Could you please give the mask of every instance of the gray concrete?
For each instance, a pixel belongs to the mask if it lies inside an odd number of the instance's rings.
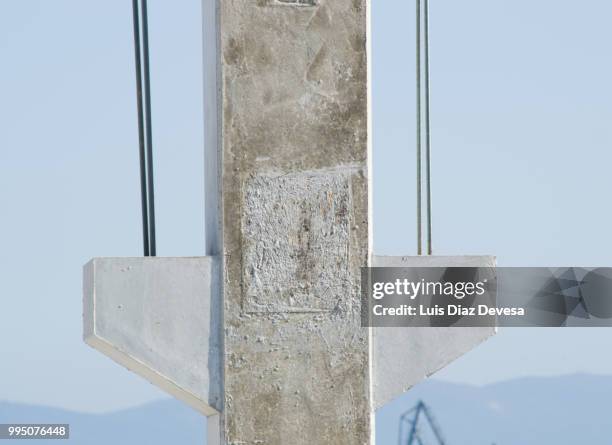
[[[410,335],[404,331],[362,328],[360,324],[360,267],[369,265],[372,258],[368,65],[368,2],[364,0],[203,0],[204,22],[206,168],[206,258],[97,259],[85,267],[85,338],[88,343],[209,416],[209,445],[312,445],[373,444],[373,409],[470,348],[490,333],[424,329]],[[377,258],[377,264],[429,264],[432,259],[406,260]]]
[[[223,411],[223,372],[226,367],[244,369],[248,377],[256,365],[265,370],[254,375],[260,396],[251,414],[244,414],[244,419],[256,422],[285,398],[293,403],[294,413],[278,414],[281,422],[300,422],[301,428],[305,428],[304,419],[314,416],[309,427],[316,433],[320,421],[336,420],[343,413],[334,405],[327,411],[313,413],[313,399],[323,392],[331,398],[342,396],[352,403],[358,390],[371,395],[372,408],[378,408],[467,352],[495,333],[495,328],[358,328],[362,336],[371,330],[372,352],[359,358],[363,364],[372,366],[371,390],[347,385],[347,377],[354,369],[346,369],[345,350],[356,339],[347,337],[341,306],[327,310],[330,294],[323,293],[322,303],[313,299],[314,308],[304,308],[311,300],[301,301],[297,307],[284,298],[262,306],[246,306],[237,314],[260,325],[242,339],[240,354],[222,347],[223,335],[218,261],[210,257],[197,258],[101,258],[92,260],[84,267],[84,336],[87,343],[174,396],[186,402],[209,417],[209,445],[221,443],[228,413]],[[459,257],[373,257],[373,267],[494,267],[496,258],[487,256]],[[312,345],[319,337],[329,345],[327,350],[312,352]],[[307,443],[317,444],[338,443],[325,440],[317,441],[311,437]],[[261,433],[263,443],[278,443]],[[285,374],[282,366],[292,366]]]
[[[404,393],[411,387],[466,353],[497,332],[494,327],[415,327],[409,328],[395,327],[373,328],[373,396],[375,408],[379,408],[394,398]],[[454,257],[434,256],[407,256],[403,257],[375,256],[373,260],[373,267],[495,267],[495,257],[487,256],[458,256]]]
[[[216,188],[222,190],[220,211],[206,227],[217,227],[207,245],[223,248],[225,346],[223,431],[227,444],[371,444],[369,329],[360,329],[359,268],[368,264],[370,240],[369,222],[367,5],[365,0],[219,0],[216,87],[206,89],[219,92],[215,121],[206,126],[220,128],[216,149],[209,145],[208,172],[216,171]]]
[[[179,399],[184,401],[207,416],[216,414],[222,407],[221,394],[222,377],[219,322],[214,301],[219,285],[215,262],[211,257],[198,258],[101,258],[90,261],[84,268],[84,339],[88,344],[104,353],[123,366],[135,372]]]

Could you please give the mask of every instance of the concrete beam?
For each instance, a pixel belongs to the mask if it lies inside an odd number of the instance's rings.
[[[86,343],[207,416],[217,414],[222,405],[222,353],[220,345],[221,323],[218,295],[219,284],[216,261],[212,257],[192,258],[99,258],[91,260],[84,268],[84,339]]]
[[[373,358],[373,401],[376,409],[404,393],[413,386],[471,350],[496,332],[494,327],[386,327],[382,328],[373,328],[372,340]],[[375,256],[373,260],[373,267],[495,267],[495,257],[489,256],[407,256],[403,257]]]

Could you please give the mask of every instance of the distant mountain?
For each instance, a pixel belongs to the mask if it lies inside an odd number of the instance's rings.
[[[431,409],[449,445],[573,445],[577,444],[600,445],[612,445],[612,376],[572,375],[552,378],[523,378],[480,387],[429,380],[419,385],[378,411],[376,421],[377,445],[398,445],[399,416],[422,399]],[[69,423],[71,427],[71,439],[60,443],[87,445],[204,445],[206,436],[205,421],[203,417],[182,403],[168,399],[134,408],[105,414],[87,414],[46,407],[0,402],[0,423]],[[32,441],[19,441],[24,445]]]
[[[568,444],[612,445],[612,377],[579,374],[552,378],[523,378],[480,387],[429,380],[415,387],[405,395],[379,410],[376,423],[378,445],[398,445],[399,416],[421,399],[430,407],[443,433],[448,445],[563,445]]]
[[[0,402],[0,423],[70,423],[70,439],[57,442],[19,440],[19,444],[36,443],[52,443],[77,445],[184,445],[202,445],[206,436],[205,418],[187,406],[177,401],[168,399],[129,409],[102,414],[88,414],[41,406],[36,406],[6,402]]]

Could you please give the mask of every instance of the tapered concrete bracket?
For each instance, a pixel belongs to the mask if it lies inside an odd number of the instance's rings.
[[[157,258],[100,258],[91,260],[84,268],[84,339],[91,346],[207,416],[215,415],[222,410],[222,391],[221,306],[217,262],[214,257],[186,258]],[[372,341],[373,374],[372,378],[374,407],[378,408],[472,349],[495,333],[494,327],[464,328],[373,328]],[[373,267],[495,267],[495,258],[488,256],[456,257],[390,257],[374,256]]]
[[[379,408],[394,398],[399,396],[418,383],[463,355],[497,332],[495,327],[385,327],[383,328],[373,328],[372,340],[373,368],[373,400],[375,408]],[[373,267],[495,267],[495,256],[459,256],[453,257],[431,256],[406,257],[374,256]]]
[[[221,356],[220,338],[221,308],[218,304],[220,287],[215,259],[211,257],[191,258],[100,258],[91,260],[84,268],[84,340],[91,346],[207,416],[218,414],[222,403]]]

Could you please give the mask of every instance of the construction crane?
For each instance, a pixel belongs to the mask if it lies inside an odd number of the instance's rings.
[[[400,417],[399,438],[399,445],[430,445],[425,442],[423,434],[424,430],[420,428],[419,423],[420,419],[425,419],[420,422],[427,422],[432,433],[438,445],[447,445],[431,411],[423,401],[419,401],[413,408],[407,411]]]

